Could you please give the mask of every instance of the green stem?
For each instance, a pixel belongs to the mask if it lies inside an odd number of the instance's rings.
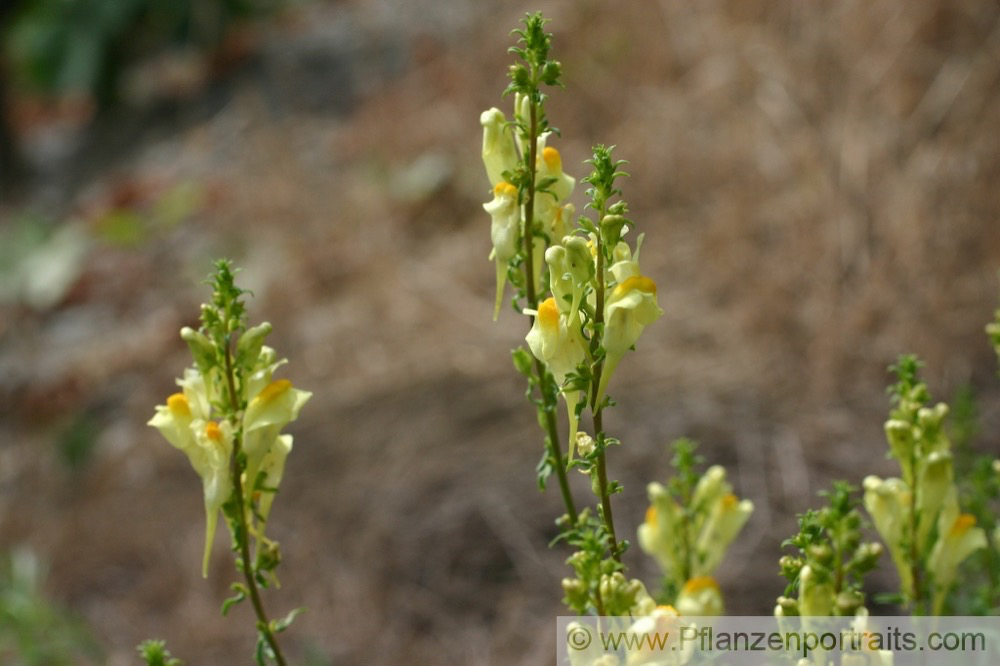
[[[910,458],[910,464],[912,484],[910,515],[910,548],[909,556],[911,561],[912,605],[912,611],[914,615],[923,615],[927,612],[921,564],[921,544],[918,544],[918,535],[919,523],[916,509],[919,505],[918,494],[921,490],[918,483],[916,447],[914,445]]]
[[[620,564],[621,557],[616,536],[608,486],[605,450],[602,445],[598,454],[597,468],[602,517],[610,538],[613,558]],[[603,397],[600,393],[601,380],[604,367],[604,358],[596,364],[593,375],[590,406],[593,417],[595,435],[603,443]],[[595,322],[595,330],[602,330],[604,322],[605,289],[604,276],[604,256],[599,232],[596,240],[597,258],[596,274],[598,285],[596,296]],[[605,213],[604,201],[602,196],[598,210],[598,222],[602,219]]]
[[[540,387],[542,391],[545,411],[546,435],[547,444],[557,472],[557,477],[562,497],[572,524],[576,524],[578,515],[569,485],[566,473],[566,466],[562,456],[556,417],[556,405],[550,404],[547,397],[551,392],[547,384],[552,378],[542,363],[536,359],[535,364],[536,373],[540,379]]]
[[[257,619],[258,630],[264,638],[273,653],[275,661],[279,666],[286,666],[286,662],[273,632],[261,599],[249,546],[249,529],[246,517],[244,490],[242,480],[242,471],[239,461],[242,444],[242,433],[237,420],[239,404],[235,388],[231,349],[227,346],[225,355],[226,377],[230,395],[230,403],[232,410],[229,418],[234,427],[235,436],[230,466],[234,487],[234,495],[236,502],[236,511],[239,523],[236,531],[238,536],[241,567]]]
[[[553,461],[562,497],[571,523],[576,524],[578,514],[571,493],[561,450],[556,411],[558,404],[558,394],[552,391],[549,382],[551,378],[543,363],[535,358],[535,369],[544,408],[547,445]],[[538,122],[536,105],[533,100],[529,105],[530,121],[528,155],[527,160],[532,173],[527,185],[527,195],[523,204],[525,208],[525,221],[523,239],[525,258],[524,269],[528,307],[537,311],[539,301],[534,282],[533,231],[534,221],[533,204],[535,192]],[[554,404],[549,397],[555,393],[556,397]]]

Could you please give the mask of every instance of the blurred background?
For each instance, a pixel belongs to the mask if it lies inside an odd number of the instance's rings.
[[[534,488],[541,440],[508,351],[522,341],[528,322],[509,310],[492,323],[493,282],[479,113],[501,102],[512,30],[526,11],[545,11],[567,82],[548,105],[567,172],[580,179],[592,143],[609,143],[630,163],[624,192],[645,240],[641,257],[665,312],[615,374],[607,428],[625,443],[609,457],[610,474],[626,486],[614,505],[620,532],[633,538],[646,506],[645,484],[669,474],[667,444],[681,435],[696,438],[709,462],[726,464],[738,493],[755,501],[756,511],[718,573],[733,614],[768,614],[784,586],[776,563],[796,518],[833,479],[895,473],[883,452],[889,364],[902,352],[919,353],[934,397],[958,402],[974,450],[1000,452],[1000,379],[983,330],[1000,296],[1000,4],[994,0],[787,2],[357,0],[269,3],[241,0],[159,3],[143,0],[1,0],[0,19],[0,655],[5,663],[136,664],[135,644],[158,636],[190,664],[245,663],[254,647],[249,608],[218,616],[234,572],[221,531],[207,582],[199,574],[204,524],[200,483],[185,459],[145,424],[190,360],[177,331],[195,323],[213,258],[230,256],[241,268],[252,320],[273,322],[272,346],[291,361],[282,374],[316,394],[292,429],[296,443],[269,531],[283,544],[282,589],[265,597],[272,615],[307,606],[283,641],[296,664],[538,664],[552,661],[566,549],[547,549],[562,502]],[[634,547],[625,562],[655,590],[656,568]],[[871,582],[875,592],[896,585],[887,569]]]

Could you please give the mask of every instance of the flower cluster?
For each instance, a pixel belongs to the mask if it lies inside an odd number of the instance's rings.
[[[206,533],[202,570],[206,576],[219,513],[233,500],[237,485],[243,492],[240,502],[248,528],[258,545],[258,556],[274,556],[272,545],[263,534],[274,497],[282,480],[286,459],[292,448],[292,436],[281,432],[299,413],[312,394],[295,388],[288,379],[274,379],[274,372],[287,361],[278,359],[274,350],[263,344],[271,329],[270,324],[264,323],[247,330],[242,323],[242,308],[233,304],[238,295],[227,267],[218,277],[215,303],[203,306],[203,326],[199,331],[186,327],[180,333],[190,348],[196,361],[177,381],[180,391],[169,396],[163,405],[158,405],[149,425],[158,429],[168,442],[183,452],[202,481],[206,516]],[[235,534],[240,532],[239,525],[231,525]]]
[[[955,580],[959,565],[974,552],[987,546],[985,531],[977,526],[975,516],[960,511],[957,490],[953,477],[953,459],[950,442],[943,426],[949,408],[943,402],[928,408],[929,397],[926,385],[918,379],[919,362],[913,356],[904,356],[894,368],[899,380],[892,390],[895,406],[884,426],[891,453],[901,466],[902,478],[883,479],[871,475],[864,479],[864,504],[889,551],[900,577],[902,596],[920,612],[941,613],[948,592]]]
[[[538,138],[534,173],[539,184],[529,216],[524,192],[510,182],[523,167],[518,156],[525,154],[521,133],[511,129],[523,126],[525,119],[517,114],[515,122],[509,124],[500,109],[492,108],[481,115],[484,129],[483,158],[493,189],[493,200],[483,205],[491,217],[492,258],[496,264],[497,286],[494,318],[498,314],[508,276],[524,256],[524,247],[530,247],[533,287],[538,305],[523,309],[535,319],[525,341],[535,358],[544,363],[555,379],[568,408],[570,459],[575,440],[577,404],[590,397],[602,401],[608,382],[622,358],[636,344],[644,329],[661,316],[655,282],[639,270],[640,235],[634,250],[622,237],[631,223],[621,215],[627,210],[623,202],[608,207],[606,199],[615,192],[612,183],[621,173],[610,159],[610,149],[596,147],[591,192],[598,199],[591,205],[601,213],[599,224],[582,217],[577,228],[572,228],[573,204],[567,202],[576,180],[563,171],[560,153],[547,144],[548,131]],[[581,365],[592,367],[599,362],[603,364],[601,379],[589,396],[580,381],[569,381]],[[547,286],[541,280],[543,265],[547,270]],[[524,234],[530,232],[532,242],[524,244]],[[523,105],[519,96],[514,109]]]
[[[700,478],[693,474],[692,464],[698,459],[693,457],[694,444],[686,440],[680,440],[674,444],[677,475],[668,486],[653,482],[647,488],[650,503],[645,521],[637,530],[640,548],[655,559],[663,570],[665,594],[683,616],[722,615],[724,608],[722,595],[713,575],[730,544],[745,524],[753,510],[752,501],[735,496],[726,478],[725,469],[718,465],[710,467]]]

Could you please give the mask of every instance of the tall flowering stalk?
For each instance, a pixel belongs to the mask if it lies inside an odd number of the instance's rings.
[[[514,31],[520,40],[510,51],[520,59],[508,69],[511,81],[504,94],[515,98],[511,121],[496,107],[482,113],[484,163],[493,198],[483,206],[491,217],[492,254],[497,280],[494,317],[498,316],[508,282],[515,288],[514,307],[532,318],[526,340],[530,353],[522,348],[513,353],[516,368],[529,379],[529,391],[545,435],[545,452],[538,469],[541,487],[553,472],[557,477],[566,509],[562,538],[579,550],[568,560],[577,577],[563,581],[567,605],[581,612],[593,610],[603,614],[627,614],[639,600],[649,598],[640,582],[625,579],[621,556],[629,544],[616,534],[611,499],[622,487],[607,476],[606,449],[620,442],[605,433],[602,412],[613,404],[607,394],[610,380],[626,353],[636,344],[645,327],[661,317],[655,281],[641,273],[638,262],[642,235],[631,246],[623,237],[633,226],[615,181],[626,174],[619,169],[624,162],[612,159],[612,149],[601,145],[594,147],[587,192],[593,217],[582,216],[574,220],[575,206],[568,201],[577,181],[563,170],[561,153],[549,143],[557,132],[548,123],[542,86],[560,86],[561,64],[549,58],[552,36],[544,31],[545,20],[538,14],[526,16],[523,29]],[[566,474],[573,467],[588,475],[597,501],[596,509],[577,511]],[[556,413],[560,395],[566,407],[570,435],[564,440],[559,437]],[[579,430],[582,412],[589,410],[593,436]]]
[[[286,663],[275,636],[289,626],[298,610],[281,620],[268,620],[259,589],[268,587],[281,560],[279,545],[264,534],[270,511],[284,475],[285,462],[292,449],[292,436],[280,432],[295,419],[312,394],[295,388],[289,380],[273,377],[278,368],[287,363],[263,343],[273,327],[266,322],[249,328],[242,298],[245,291],[235,286],[233,269],[228,261],[218,261],[212,281],[213,301],[202,306],[200,329],[183,328],[180,334],[191,350],[195,363],[176,381],[181,390],[169,396],[163,405],[158,405],[149,425],[158,429],[168,442],[185,454],[202,481],[206,519],[202,575],[207,576],[218,518],[221,512],[230,530],[236,566],[245,581],[232,584],[235,595],[223,604],[223,615],[234,604],[249,598],[257,618],[258,643],[256,653],[257,663],[264,664],[268,658],[281,666]]]
[[[576,180],[562,172],[561,158],[556,148],[545,145],[552,132],[545,112],[543,87],[560,85],[560,63],[548,58],[552,37],[543,30],[545,20],[538,14],[525,18],[525,29],[516,31],[523,47],[511,47],[522,62],[511,66],[509,74],[511,80],[503,96],[514,95],[513,120],[509,121],[501,110],[492,108],[482,113],[483,139],[482,156],[494,198],[483,207],[491,216],[492,258],[496,267],[496,291],[494,319],[498,317],[508,280],[516,290],[515,307],[533,315],[538,312],[547,290],[540,278],[546,248],[565,227],[565,219],[572,216],[573,206],[564,202],[573,190]],[[561,384],[554,375],[562,366],[551,367],[544,358],[532,357],[521,349],[514,352],[515,366],[528,378],[530,398],[536,406],[545,437],[544,453],[538,467],[538,483],[543,489],[550,474],[556,475],[569,521],[575,522],[578,514],[568,481],[556,414]],[[550,353],[563,355],[557,348],[549,346]]]
[[[961,512],[954,478],[951,445],[943,425],[949,408],[942,402],[930,408],[927,386],[919,377],[920,362],[913,356],[902,356],[894,369],[898,381],[890,390],[894,408],[884,426],[891,454],[900,464],[902,478],[883,479],[871,475],[864,479],[864,505],[886,545],[899,574],[901,599],[915,615],[941,614],[948,594],[956,579],[959,565],[974,552],[987,546],[986,535],[972,514]]]

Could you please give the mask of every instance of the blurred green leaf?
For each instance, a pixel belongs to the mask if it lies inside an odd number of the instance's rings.
[[[9,554],[0,554],[0,662],[6,666],[45,666],[98,664],[103,662],[100,648],[87,626],[45,597],[41,589],[43,578],[42,567],[34,553],[26,549],[15,549]]]

